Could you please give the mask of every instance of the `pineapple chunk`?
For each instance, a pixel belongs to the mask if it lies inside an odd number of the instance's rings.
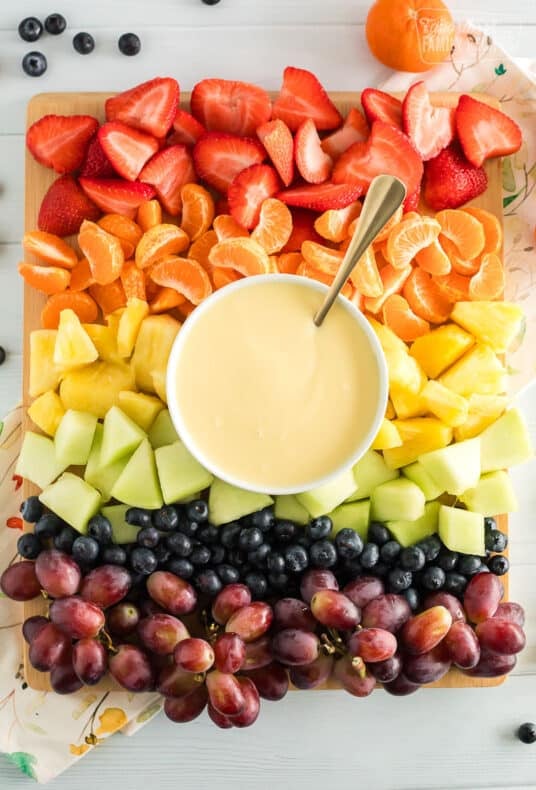
[[[165,378],[167,363],[172,344],[180,327],[180,323],[168,315],[150,315],[142,323],[137,337],[131,362],[137,386],[140,390],[151,393],[156,393],[164,400],[165,394]],[[128,386],[121,389],[128,389]]]
[[[383,419],[381,426],[371,446],[372,449],[377,450],[383,450],[395,447],[398,447],[402,445],[402,440],[399,432],[394,423],[387,419]]]
[[[145,431],[148,432],[158,413],[164,408],[164,404],[159,398],[141,393],[129,391],[121,391],[118,395],[118,404],[124,413],[128,416],[140,427]]]
[[[57,330],[42,329],[31,332],[30,339],[29,395],[34,398],[50,390],[55,390],[60,383],[61,375],[54,362],[54,351],[57,335]]]
[[[385,351],[385,355],[388,369],[389,382],[390,388],[397,387],[417,394],[423,386],[423,378],[424,374],[418,362],[407,353],[396,350]]]
[[[391,351],[407,353],[408,348],[404,342],[389,328],[372,317],[368,317],[369,322],[377,337],[385,353]]]
[[[45,433],[50,436],[54,436],[65,411],[59,395],[54,390],[50,390],[37,397],[28,409],[28,415],[35,424]]]
[[[507,396],[501,395],[488,395],[472,394],[468,400],[469,409],[468,416],[463,424],[455,428],[454,433],[454,437],[457,442],[477,436],[486,428],[498,419],[507,407],[508,401]]]
[[[504,393],[507,387],[507,376],[506,371],[491,347],[484,344],[478,343],[471,349],[439,378],[440,383],[462,396],[468,396],[473,393],[495,395]]]
[[[122,315],[126,308],[119,308],[112,313],[106,316],[106,321],[108,326],[116,338],[118,333],[119,323]]]
[[[118,353],[116,334],[110,326],[90,323],[92,324],[82,324],[83,328],[89,336],[97,350],[100,359],[111,362],[120,362],[121,358]]]
[[[416,460],[421,454],[447,446],[452,441],[452,429],[438,419],[430,417],[396,420],[392,422],[398,430],[403,442],[402,446],[384,450],[384,458],[388,466],[393,469],[408,465]]]
[[[428,411],[440,419],[447,425],[454,427],[461,425],[466,421],[469,410],[469,404],[467,399],[449,389],[439,382],[430,380],[427,383],[420,394],[420,398]]]
[[[446,324],[416,339],[411,346],[410,355],[417,360],[428,377],[435,379],[466,352],[474,344],[474,338],[467,332],[455,324]]]
[[[506,302],[484,301],[477,302],[459,302],[454,306],[451,316],[452,320],[474,335],[480,342],[488,344],[496,353],[504,353],[521,340],[525,330],[525,314],[519,305]]]
[[[392,402],[391,399],[388,399],[386,410],[384,415],[386,419],[393,419],[396,417],[396,413]]]
[[[117,345],[118,351],[121,357],[129,357],[132,353],[142,322],[149,312],[149,308],[147,302],[133,297],[129,302],[120,318],[117,331]]]
[[[98,358],[98,352],[90,337],[82,326],[78,317],[71,309],[61,310],[53,360],[56,366],[62,370],[68,370],[90,364]]]
[[[81,369],[68,372],[63,378],[60,388],[60,395],[64,408],[87,412],[101,418],[105,416],[108,410],[117,403],[119,392],[130,389],[135,389],[134,375],[130,367],[126,364],[97,361]]]

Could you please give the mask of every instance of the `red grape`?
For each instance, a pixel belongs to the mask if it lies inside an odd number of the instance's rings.
[[[258,717],[260,710],[260,700],[259,693],[255,685],[251,679],[247,677],[239,677],[238,681],[244,700],[244,707],[238,715],[232,717],[232,723],[234,727],[243,728],[250,726],[255,722]]]
[[[129,591],[131,584],[131,576],[128,570],[118,565],[107,564],[96,568],[91,571],[84,577],[81,587],[81,595],[84,599],[92,602],[104,609],[105,609],[117,603],[123,599]]]
[[[41,629],[44,626],[49,622],[48,618],[39,615],[35,615],[26,619],[23,623],[22,628],[23,637],[29,645],[33,639]]]
[[[289,685],[289,678],[287,670],[280,663],[274,662],[266,666],[251,671],[246,674],[254,683],[262,698],[272,701],[276,701],[281,699],[286,695]]]
[[[482,622],[494,616],[504,592],[502,584],[497,576],[491,573],[479,573],[472,577],[465,590],[463,601],[465,610],[469,619],[476,624]]]
[[[401,631],[402,641],[407,651],[415,655],[427,653],[440,643],[448,632],[452,624],[452,617],[449,611],[443,606],[435,606],[410,618],[404,625]]]
[[[327,627],[344,630],[350,630],[359,624],[361,617],[361,612],[355,605],[345,594],[338,591],[330,590],[321,590],[314,595],[311,601],[311,610],[314,616],[319,622]]]
[[[231,719],[225,716],[218,711],[213,707],[209,701],[207,708],[207,712],[209,717],[219,728],[224,729],[229,729],[233,727]]]
[[[290,681],[298,688],[303,690],[316,688],[324,683],[328,680],[332,673],[334,662],[333,656],[321,653],[313,662],[307,665],[290,667],[289,672]]]
[[[149,576],[146,583],[148,592],[151,598],[168,612],[173,615],[178,616],[190,613],[195,609],[197,602],[197,595],[193,587],[186,581],[167,571],[156,571]]]
[[[107,629],[114,635],[121,636],[125,636],[133,632],[136,628],[140,620],[140,610],[135,604],[127,601],[121,601],[113,607],[108,610],[106,617]]]
[[[330,570],[312,569],[306,572],[303,576],[300,583],[300,593],[304,601],[309,605],[315,593],[325,589],[338,590],[339,586],[335,576]]]
[[[358,697],[365,697],[370,695],[376,686],[376,680],[368,669],[358,670],[352,663],[352,658],[347,655],[335,661],[334,676],[348,693]]]
[[[348,651],[351,656],[360,656],[366,663],[370,663],[384,661],[392,657],[395,653],[397,649],[397,639],[392,633],[384,629],[376,628],[364,628],[352,634],[348,642]]]
[[[202,684],[185,696],[180,698],[167,697],[164,703],[164,712],[169,719],[174,722],[183,723],[190,722],[200,715],[207,705],[208,697],[206,686]]]
[[[479,662],[476,666],[468,670],[464,670],[466,674],[475,677],[482,677],[486,678],[502,676],[512,671],[516,665],[517,659],[515,655],[500,655],[488,650],[482,649]]]
[[[493,617],[477,624],[476,633],[480,642],[481,647],[501,655],[513,655],[518,653],[524,648],[526,641],[525,635],[522,628],[514,622]]]
[[[225,627],[225,632],[232,632],[237,634],[242,638],[244,642],[251,642],[256,640],[269,630],[273,619],[273,613],[272,609],[268,604],[261,601],[256,601],[235,612],[228,620]]]
[[[343,591],[353,602],[356,606],[362,609],[369,603],[376,598],[384,594],[385,588],[382,580],[376,577],[368,576],[362,576],[350,582],[344,587]]]
[[[463,608],[458,598],[451,594],[446,592],[440,591],[441,592],[432,593],[427,596],[424,602],[424,608],[429,609],[436,606],[443,606],[450,612],[453,623],[459,621],[466,622],[466,617]]]
[[[128,690],[134,692],[139,692],[148,691],[154,688],[154,677],[152,668],[146,653],[136,646],[128,644],[123,644],[118,646],[116,653],[109,658],[109,669],[112,676],[119,684]]]
[[[211,646],[206,640],[198,638],[186,638],[178,643],[174,650],[174,660],[176,665],[185,671],[195,673],[201,673],[206,672],[213,666],[215,657],[214,652]]]
[[[461,621],[456,621],[452,625],[444,640],[445,646],[451,659],[455,665],[462,669],[470,669],[477,665],[480,659],[480,647],[478,639],[472,627],[466,623]]]
[[[73,693],[77,691],[84,685],[77,675],[73,666],[71,655],[69,654],[61,662],[54,664],[50,671],[50,683],[55,693],[64,695]]]
[[[214,670],[206,675],[206,683],[210,702],[217,711],[226,716],[237,716],[245,708],[245,697],[237,678],[233,674],[224,673]]]
[[[231,633],[225,633],[218,636],[213,645],[215,661],[214,662],[216,667],[220,672],[232,674],[236,674],[242,667],[244,663],[246,655],[246,646],[243,640],[237,634]]]
[[[264,667],[272,662],[271,642],[271,638],[267,633],[257,640],[245,644],[245,656],[242,668],[244,670],[252,670]]]
[[[377,680],[383,683],[389,683],[396,679],[402,670],[402,659],[399,653],[395,653],[393,656],[383,661],[372,663],[369,667],[370,672],[372,673]]]
[[[319,656],[320,644],[319,639],[314,633],[297,629],[284,629],[273,636],[271,643],[272,656],[281,663],[290,666],[299,666],[312,663]]]
[[[49,622],[39,630],[39,631],[33,638],[29,650],[29,658],[30,662],[34,668],[40,671],[49,671],[55,664],[60,663],[69,652],[71,645],[71,641],[64,632],[53,623]]]
[[[383,594],[368,603],[363,610],[361,623],[363,627],[378,627],[396,633],[411,616],[411,609],[407,601],[403,596],[394,594]]]
[[[104,612],[96,605],[77,596],[54,599],[49,612],[50,619],[68,635],[73,639],[96,636],[103,627],[105,622]]]
[[[505,603],[500,603],[493,617],[511,621],[522,627],[525,625],[525,613],[522,606],[514,602],[503,602]]]
[[[251,593],[248,587],[243,584],[235,583],[237,584],[229,584],[220,591],[212,603],[212,616],[215,621],[221,625],[225,625],[231,616],[235,612],[251,603]]]
[[[25,601],[33,599],[40,594],[41,586],[36,574],[34,561],[21,561],[14,564],[5,569],[0,578],[0,589],[8,598],[18,601]]]
[[[150,651],[159,655],[167,655],[172,653],[177,645],[183,640],[189,638],[189,633],[183,622],[177,618],[167,614],[155,614],[141,620],[138,625],[137,630],[138,636],[145,647]]]
[[[164,667],[158,672],[157,687],[158,692],[164,696],[180,698],[188,694],[196,688],[202,681],[196,674],[187,672],[173,664]]]
[[[409,655],[404,658],[403,667],[403,671],[408,680],[414,683],[423,684],[434,682],[443,677],[449,670],[451,666],[451,661],[443,645],[439,645],[427,652],[417,655]]]
[[[41,586],[51,597],[58,598],[73,595],[78,591],[82,577],[80,569],[76,562],[68,555],[55,549],[50,549],[40,553],[35,563],[35,572]]]
[[[317,623],[308,605],[301,600],[295,598],[288,597],[278,600],[274,605],[274,625],[276,629],[293,628],[299,628],[314,631],[316,627]]]
[[[108,656],[103,644],[96,639],[92,638],[83,638],[74,644],[72,663],[77,676],[85,685],[94,685],[99,682],[106,673],[108,662]]]
[[[421,685],[413,682],[408,679],[403,672],[400,672],[394,680],[389,682],[385,682],[383,688],[389,693],[395,696],[405,696],[413,693],[417,691],[421,688]]]

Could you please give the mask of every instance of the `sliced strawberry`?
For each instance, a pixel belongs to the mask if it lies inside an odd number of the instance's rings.
[[[174,120],[179,102],[179,85],[175,79],[157,77],[116,95],[106,100],[105,105],[106,120],[111,121],[120,121],[130,126],[147,132],[158,138],[167,134]]]
[[[174,216],[178,214],[182,206],[181,195],[181,188],[184,184],[197,181],[192,159],[187,146],[183,144],[177,144],[161,150],[146,164],[139,176],[139,180],[155,187],[157,195],[166,211]]]
[[[98,128],[98,121],[90,115],[81,115],[63,116],[50,114],[44,116],[30,126],[26,135],[26,143],[29,150],[35,159],[43,165],[53,169],[60,174],[71,173],[79,169],[85,158],[91,140]]]
[[[318,234],[314,226],[315,221],[319,215],[316,212],[301,208],[291,208],[292,220],[293,228],[290,237],[281,252],[301,252],[302,242],[309,240],[321,244],[325,244],[325,240]]]
[[[367,119],[370,124],[378,120],[391,124],[399,128],[402,126],[402,102],[388,93],[376,89],[368,88],[361,93],[361,102]]]
[[[362,192],[366,192],[373,178],[381,174],[388,174],[398,177],[405,184],[408,198],[419,189],[423,171],[423,162],[406,136],[397,128],[381,121],[374,121],[369,139],[365,142],[354,144],[338,159],[333,172],[333,181],[338,184],[347,183],[360,185]]]
[[[308,119],[301,124],[296,133],[295,140],[295,162],[298,170],[303,179],[309,183],[317,184],[325,181],[329,178],[333,164],[331,157],[323,151],[318,133],[312,120]]]
[[[475,167],[465,157],[458,143],[454,143],[445,149],[436,157],[426,163],[424,171],[424,178],[423,197],[428,206],[437,211],[450,208],[456,208],[483,193],[487,189],[488,180],[485,170],[481,167]]]
[[[262,125],[257,128],[257,135],[267,152],[272,162],[285,186],[289,186],[294,177],[294,142],[292,134],[284,121],[278,120],[270,121]]]
[[[349,113],[342,127],[327,137],[322,140],[322,148],[332,159],[336,159],[354,143],[364,141],[368,138],[369,132],[369,128],[366,120],[361,112],[355,108],[352,108]]]
[[[245,136],[254,136],[256,128],[269,120],[271,116],[271,101],[269,95],[264,89],[249,83],[231,80],[217,79],[205,79],[195,85],[192,92],[190,102],[191,110],[196,119],[209,131],[216,131]]]
[[[113,177],[117,174],[101,145],[97,133],[92,139],[89,145],[86,156],[80,171],[80,176],[84,177],[105,178]]]
[[[55,180],[51,185],[45,195],[41,204],[38,217],[38,226],[39,230],[54,234],[62,237],[77,233],[83,220],[97,221],[101,214],[100,208],[85,194],[73,176],[65,175]]]
[[[209,132],[198,140],[193,150],[194,165],[198,176],[219,191],[225,193],[238,173],[254,164],[260,164],[265,158],[265,150],[258,141],[251,138],[242,138],[234,135],[215,132]]]
[[[303,121],[311,118],[318,130],[329,130],[337,128],[342,122],[342,117],[316,76],[307,70],[288,66],[284,71],[283,82],[280,93],[273,105],[271,117],[285,121],[291,131],[295,132]]]
[[[475,166],[481,166],[486,159],[499,156],[505,156],[517,152],[522,145],[522,132],[518,125],[504,113],[467,95],[462,95],[459,100],[455,115],[455,119],[457,134],[466,158]]]
[[[173,122],[173,131],[168,140],[168,144],[175,144],[179,143],[193,146],[206,130],[198,120],[192,115],[186,111],[179,108]]]
[[[452,108],[442,107],[433,107],[428,91],[424,82],[420,81],[410,87],[404,99],[402,107],[402,123],[403,129],[424,161],[431,159],[452,142],[455,133],[454,124],[454,112]]]
[[[114,121],[106,123],[99,129],[98,138],[105,153],[120,176],[132,181],[136,179],[147,161],[159,148],[158,142],[153,136],[132,128],[121,122]]]
[[[230,213],[239,224],[248,229],[254,228],[258,223],[262,204],[264,200],[276,194],[280,188],[281,184],[275,169],[268,165],[262,164],[255,164],[240,172],[233,181],[228,190],[228,198]]]
[[[330,209],[344,208],[356,200],[362,194],[363,190],[361,186],[353,184],[336,184],[328,182],[320,185],[301,185],[278,193],[276,197],[288,205],[305,208],[320,212]]]
[[[133,219],[140,204],[145,200],[149,200],[155,196],[155,189],[150,185],[137,182],[132,182],[117,178],[111,179],[80,178],[79,182],[83,190],[103,212],[122,214]]]

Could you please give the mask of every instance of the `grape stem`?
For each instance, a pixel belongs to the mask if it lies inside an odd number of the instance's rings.
[[[108,651],[110,653],[113,655],[117,654],[118,650],[113,643],[113,641],[109,633],[103,627],[99,633],[99,638],[100,640]]]
[[[221,632],[221,626],[212,620],[209,619],[208,614],[206,609],[203,609],[201,613],[201,617],[206,636],[208,641],[212,644],[216,639]]]
[[[326,633],[322,633],[320,637],[321,643],[321,648],[326,655],[333,655],[344,656],[347,652],[343,641],[338,633],[335,629],[328,629],[329,635]]]
[[[366,676],[366,666],[363,660],[360,656],[356,656],[352,658],[351,663],[353,669],[359,676],[363,680]]]

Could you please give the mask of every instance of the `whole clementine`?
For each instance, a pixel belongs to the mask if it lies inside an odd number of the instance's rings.
[[[397,70],[412,72],[426,71],[447,58],[452,48],[455,28],[450,12],[441,0],[376,0],[368,14],[365,31],[369,47],[377,59],[387,66]]]

